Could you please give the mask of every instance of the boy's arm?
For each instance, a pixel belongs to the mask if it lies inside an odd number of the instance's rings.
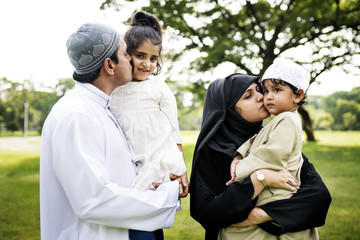
[[[284,118],[272,125],[268,127],[272,127],[267,131],[271,131],[268,138],[266,142],[262,143],[258,148],[253,151],[249,153],[249,155],[239,162],[236,168],[236,175],[239,180],[242,180],[258,169],[266,169],[279,170],[286,169],[290,153],[297,142],[300,134],[294,124],[293,120],[289,118]]]

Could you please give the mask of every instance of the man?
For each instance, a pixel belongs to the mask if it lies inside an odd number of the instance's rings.
[[[125,43],[114,29],[102,24],[91,23],[82,25],[67,41],[68,56],[75,69],[73,77],[77,82],[74,88],[55,104],[46,120],[43,128],[40,164],[40,200],[41,222],[41,239],[46,240],[62,239],[66,240],[79,239],[107,239],[128,239],[128,228],[149,231],[169,227],[173,224],[179,192],[179,180],[162,184],[154,191],[139,192],[129,188],[136,174],[136,169],[130,155],[126,140],[122,131],[108,108],[111,92],[117,87],[131,81],[132,77],[131,57],[127,55]]]

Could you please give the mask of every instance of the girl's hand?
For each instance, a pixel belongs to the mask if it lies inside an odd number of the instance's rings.
[[[265,211],[260,208],[254,208],[250,213],[247,219],[239,223],[233,224],[230,226],[237,227],[246,227],[254,225],[256,225],[269,221],[273,220]]]
[[[236,167],[242,158],[242,157],[240,154],[236,156],[233,160],[230,167],[230,171],[231,179],[225,184],[228,186],[232,183],[238,181],[239,181],[236,177]]]
[[[181,179],[181,184],[182,192],[180,194],[180,198],[184,198],[188,195],[189,187],[187,175],[187,172],[186,172],[180,177]]]
[[[180,194],[180,198],[184,198],[188,195],[189,187],[187,175],[187,172],[186,172],[181,176],[180,177],[181,182],[178,182],[181,184],[182,192]],[[178,147],[180,152],[182,153],[182,156],[184,160],[184,161],[186,165],[185,158],[183,151],[182,144],[177,144]]]
[[[179,195],[179,198],[183,198],[187,196],[188,194],[189,186],[187,177],[187,173],[186,171],[183,175],[179,176],[173,175],[175,174],[170,174],[170,180],[177,180],[181,186],[182,190]]]
[[[267,169],[260,169],[260,171],[264,174],[268,185],[273,188],[280,188],[294,192],[299,188],[299,185],[295,179],[290,173],[288,170],[284,169],[280,171],[271,170]]]

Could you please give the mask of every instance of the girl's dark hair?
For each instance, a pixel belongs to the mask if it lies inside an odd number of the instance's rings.
[[[87,74],[78,74],[74,71],[73,75],[73,79],[79,82],[84,83],[90,83],[94,81],[99,77],[100,73],[101,67],[96,70]],[[115,52],[109,58],[117,64],[119,63],[118,56],[117,57],[118,48],[116,48]]]
[[[266,79],[260,82],[262,92],[266,81],[271,81],[272,84],[276,85],[289,86],[295,95],[299,95],[298,91],[297,93],[298,88],[289,83],[279,79]],[[307,102],[307,96],[305,92],[303,98],[298,104],[299,106],[304,105],[305,105],[309,102]]]
[[[155,16],[144,11],[139,11],[134,13],[131,19],[130,25],[130,29],[125,33],[124,39],[127,45],[127,53],[131,56],[133,51],[141,46],[144,42],[149,41],[153,44],[159,46],[159,57],[157,63],[157,68],[153,75],[157,75],[160,73],[162,66],[161,67],[162,60],[161,56],[162,44],[162,38],[163,32],[160,23],[159,19]]]

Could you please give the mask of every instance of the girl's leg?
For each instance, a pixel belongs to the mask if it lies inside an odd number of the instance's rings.
[[[155,238],[157,240],[164,240],[164,236],[163,231],[164,230],[160,229],[153,232],[155,236]]]
[[[137,230],[133,230],[129,229],[129,236],[130,240],[158,240],[155,237],[154,232],[141,231]]]

